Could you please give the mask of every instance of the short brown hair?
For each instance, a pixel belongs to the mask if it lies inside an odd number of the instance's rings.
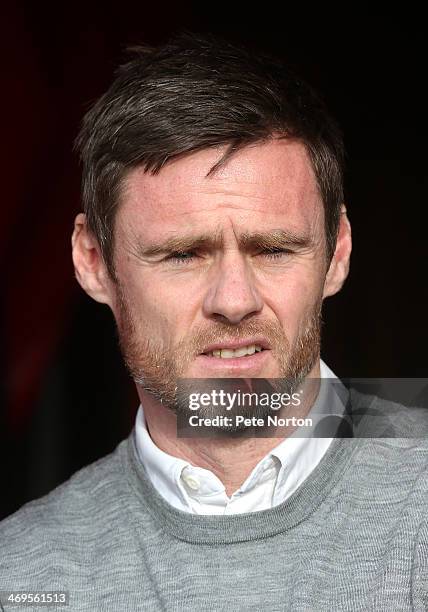
[[[332,257],[336,244],[341,204],[343,200],[343,174],[344,152],[341,132],[317,94],[278,59],[268,54],[256,53],[218,37],[185,32],[177,35],[164,45],[155,48],[135,47],[129,50],[134,54],[131,60],[118,68],[115,79],[110,87],[85,116],[76,143],[83,165],[83,203],[89,228],[98,239],[103,257],[111,276],[115,278],[113,261],[114,241],[114,221],[123,177],[129,169],[141,165],[146,172],[156,174],[170,160],[177,156],[220,145],[228,145],[226,152],[210,173],[226,162],[233,152],[251,143],[266,141],[275,134],[296,139],[304,143],[311,159],[324,205],[328,261]]]

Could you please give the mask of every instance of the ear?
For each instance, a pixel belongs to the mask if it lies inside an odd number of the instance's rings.
[[[100,248],[97,240],[87,225],[86,217],[82,212],[76,216],[72,238],[72,255],[76,278],[80,285],[88,295],[97,301],[111,306],[112,301],[111,298],[112,293],[111,286],[112,281],[108,273],[106,266],[102,257]]]
[[[344,204],[341,207],[339,229],[335,251],[330,264],[325,280],[324,285],[323,298],[334,295],[340,290],[348,276],[352,246],[351,226],[346,213],[346,208]]]

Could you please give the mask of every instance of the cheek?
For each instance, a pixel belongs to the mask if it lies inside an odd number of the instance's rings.
[[[313,313],[318,306],[322,297],[322,291],[323,287],[320,279],[313,278],[309,279],[304,277],[304,275],[295,275],[284,280],[281,286],[267,294],[266,303],[276,316],[280,322],[290,341],[292,341],[298,336],[299,332],[306,324],[308,319]]]
[[[165,348],[174,344],[174,338],[184,326],[184,316],[183,309],[187,304],[182,295],[178,296],[165,284],[163,288],[141,280],[141,282],[130,282],[127,286],[127,301],[130,306],[135,324],[141,335],[150,336],[153,340],[157,340]]]

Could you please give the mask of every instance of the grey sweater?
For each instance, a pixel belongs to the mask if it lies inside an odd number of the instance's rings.
[[[427,515],[428,485],[428,445],[425,439],[335,439],[323,459],[296,492],[283,503],[269,510],[230,516],[200,516],[179,511],[166,502],[153,487],[137,457],[133,432],[112,454],[87,467],[45,497],[28,504],[0,524],[0,590],[45,591],[69,591],[69,608],[48,608],[81,611],[263,611],[424,611],[428,610],[428,538]],[[22,609],[3,604],[4,610]],[[24,609],[43,609],[33,605]]]

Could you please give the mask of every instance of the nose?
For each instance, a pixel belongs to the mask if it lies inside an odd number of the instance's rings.
[[[212,317],[220,317],[233,324],[237,324],[248,315],[258,313],[262,310],[263,300],[255,285],[252,272],[244,258],[239,252],[230,250],[224,255],[219,263],[213,280],[204,299],[203,308],[205,316]]]

